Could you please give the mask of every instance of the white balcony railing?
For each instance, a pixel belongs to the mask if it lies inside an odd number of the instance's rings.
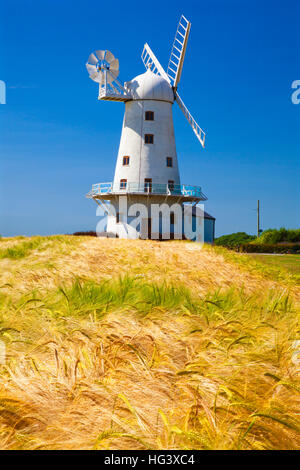
[[[123,194],[129,193],[136,194],[136,193],[140,194],[167,195],[176,195],[190,197],[201,198],[202,200],[206,200],[206,196],[202,192],[201,187],[190,185],[181,185],[166,183],[155,183],[147,182],[143,183],[129,182],[122,182],[118,185],[114,186],[112,182],[107,183],[100,183],[92,185],[92,190],[88,193],[88,197],[102,196],[112,194]]]

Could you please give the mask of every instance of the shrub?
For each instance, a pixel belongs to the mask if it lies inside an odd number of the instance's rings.
[[[275,229],[269,229],[264,231],[259,238],[255,240],[255,243],[266,244],[273,244],[286,242],[293,243],[300,242],[300,229],[286,229],[282,227],[279,230]]]
[[[79,231],[72,234],[75,236],[91,236],[96,237],[97,235],[98,234],[94,231]]]
[[[243,232],[238,232],[236,233],[228,234],[215,239],[214,243],[218,246],[223,246],[229,248],[235,248],[242,244],[249,242],[255,239],[256,237],[252,235],[248,235],[247,233]]]
[[[282,227],[279,230],[275,229],[269,229],[263,232],[259,238],[257,238],[244,232],[239,232],[222,236],[216,239],[215,240],[215,245],[222,246],[239,251],[257,253],[298,253],[300,244],[300,229],[286,229]]]
[[[114,238],[118,237],[118,236],[110,232],[98,232],[98,233],[94,231],[80,231],[73,233],[73,236],[86,236],[99,237]]]
[[[255,243],[251,242],[253,243],[248,243],[242,244],[237,247],[237,251],[241,252],[250,253],[272,253],[285,254],[283,253],[292,254],[300,254],[300,244],[271,244]]]

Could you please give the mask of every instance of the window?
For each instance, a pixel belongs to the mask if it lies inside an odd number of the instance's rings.
[[[120,182],[120,189],[126,189],[127,185],[127,179],[121,179]]]
[[[130,157],[128,156],[124,156],[123,159],[123,166],[128,166],[129,164]]]
[[[154,135],[152,134],[145,134],[145,143],[148,144],[153,144],[154,142]]]
[[[152,191],[152,179],[148,178],[145,178],[144,183],[144,192],[151,193]]]
[[[152,111],[146,111],[145,114],[145,120],[149,121],[153,121],[154,119],[154,112]]]
[[[174,181],[172,180],[168,180],[168,187],[169,191],[174,191]]]
[[[173,167],[173,161],[172,157],[166,157],[166,166],[169,167]]]
[[[118,211],[116,214],[116,223],[119,223],[120,221],[120,214]]]
[[[174,224],[175,222],[175,217],[174,212],[171,212],[170,215],[170,224]]]

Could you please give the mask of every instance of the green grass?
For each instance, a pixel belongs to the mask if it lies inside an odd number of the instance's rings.
[[[90,314],[94,314],[98,319],[108,312],[119,309],[123,311],[134,311],[140,314],[147,315],[153,308],[160,307],[175,310],[194,309],[195,307],[191,299],[191,294],[184,286],[176,288],[165,284],[146,283],[139,279],[124,276],[117,279],[113,279],[96,283],[91,280],[82,280],[76,279],[70,287],[60,287],[58,291],[58,309],[66,314],[84,317]]]
[[[299,255],[283,255],[277,256],[242,253],[236,253],[226,248],[218,246],[213,246],[213,247],[206,245],[204,249],[223,255],[226,261],[239,265],[242,270],[253,273],[255,275],[259,275],[266,279],[280,281],[278,282],[283,282],[289,285],[300,285],[300,274],[297,270],[293,271],[284,266],[284,262],[280,263],[279,258],[286,257],[288,260],[290,256],[295,260],[300,259]],[[274,258],[274,263],[268,262],[267,258]],[[297,261],[292,261],[295,265],[297,264]]]
[[[295,254],[273,255],[248,254],[250,256],[255,259],[255,260],[267,265],[282,268],[293,274],[300,275],[300,255]]]
[[[4,248],[0,250],[0,259],[7,258],[17,260],[25,257],[35,249],[36,249],[41,245],[41,241],[42,241],[41,237],[38,237],[31,240],[20,243],[7,248]]]
[[[174,314],[191,315],[199,315],[207,322],[220,316],[220,312],[225,313],[230,317],[232,312],[240,312],[252,310],[256,312],[275,312],[279,315],[291,309],[291,302],[288,295],[278,295],[273,292],[268,293],[263,301],[260,296],[246,295],[243,289],[239,290],[232,288],[225,291],[218,290],[208,293],[202,297],[196,296],[187,288],[183,285],[158,284],[153,282],[146,282],[140,279],[124,276],[117,279],[106,280],[97,283],[92,280],[85,280],[75,279],[69,287],[59,287],[57,291],[50,291],[48,295],[43,294],[42,307],[55,316],[87,318],[91,315],[95,318],[102,318],[107,314],[114,311],[133,312],[143,317],[158,309],[162,312],[170,311]],[[18,306],[33,302],[40,302],[38,292],[30,297],[26,296],[18,300]]]
[[[13,245],[6,247],[0,249],[0,259],[9,258],[7,259],[18,260],[24,258],[31,254],[33,250],[45,250],[51,246],[62,249],[62,245],[73,245],[70,236],[68,239],[62,235],[57,235],[53,236],[37,236],[26,239],[26,237],[20,236],[9,239],[5,239],[5,241],[15,241],[20,242]]]

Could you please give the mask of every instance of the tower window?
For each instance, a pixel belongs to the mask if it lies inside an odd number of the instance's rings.
[[[127,179],[121,179],[120,182],[120,189],[126,189],[127,185]]]
[[[168,187],[169,191],[174,191],[174,180],[168,180]]]
[[[154,119],[154,112],[152,111],[146,111],[145,114],[145,120],[149,121],[153,121]]]
[[[152,179],[148,178],[145,178],[144,183],[144,192],[151,193],[152,191]]]
[[[123,159],[123,166],[128,166],[129,164],[130,157],[128,156],[124,156]]]
[[[153,144],[154,142],[154,135],[152,134],[145,134],[145,143],[148,144]]]
[[[166,157],[166,166],[169,167],[173,167],[173,161],[172,157]]]

